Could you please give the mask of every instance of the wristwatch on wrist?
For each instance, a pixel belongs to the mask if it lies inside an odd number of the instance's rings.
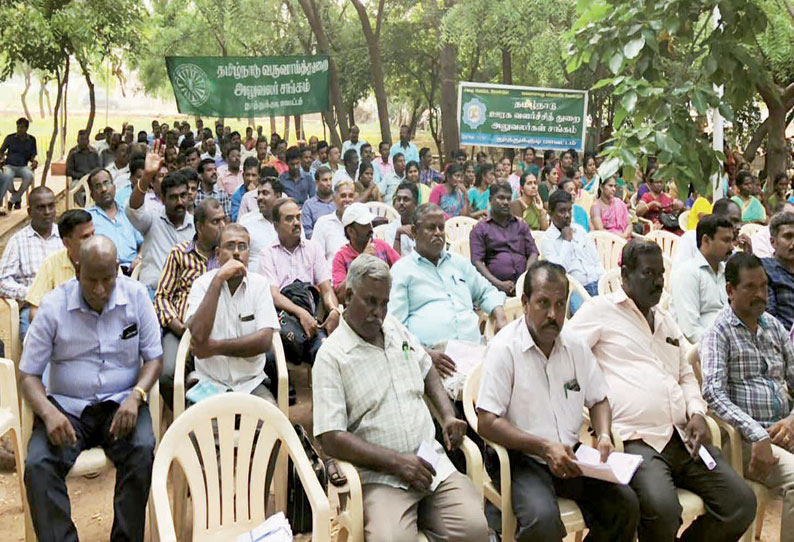
[[[612,442],[612,440],[611,436],[607,433],[604,433],[600,434],[597,440],[599,441],[603,438],[606,437],[606,439],[610,442]]]
[[[147,401],[148,395],[146,391],[141,387],[140,386],[136,386],[133,388],[133,392],[136,392],[139,396],[140,400],[145,403]]]

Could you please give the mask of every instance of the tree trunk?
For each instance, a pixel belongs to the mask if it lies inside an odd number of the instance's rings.
[[[25,116],[29,122],[33,120],[26,103],[26,97],[31,85],[31,70],[29,66],[25,64],[24,71],[25,87],[21,95],[21,100]]]
[[[356,124],[355,123],[355,116],[354,112],[355,106],[351,104],[347,111],[348,119],[348,121],[351,127]]]
[[[289,141],[289,135],[290,129],[289,116],[284,115],[284,131],[283,138],[285,141]]]
[[[767,179],[773,179],[777,174],[786,172],[787,153],[785,132],[786,126],[785,121],[787,111],[783,105],[775,106],[771,106],[767,104],[769,115],[767,142],[766,169]]]
[[[61,149],[60,159],[64,158],[66,150],[66,135],[68,116],[68,95],[69,75],[70,59],[67,58],[65,71],[63,80],[62,103],[62,111],[61,118],[62,122],[61,137]]]
[[[294,115],[293,119],[295,127],[296,139],[298,141],[306,141],[305,134],[303,128],[301,115]]]
[[[298,0],[317,40],[317,49],[319,53],[329,56],[329,90],[331,106],[326,114],[326,118],[331,132],[332,143],[341,146],[342,139],[347,139],[349,127],[343,114],[344,110],[336,65],[332,56],[328,38],[317,11],[315,0]],[[341,136],[336,130],[337,123],[341,132]]]
[[[88,87],[89,93],[90,110],[85,130],[87,131],[90,137],[94,122],[96,113],[96,107],[95,86],[91,78],[90,73],[86,64],[82,62],[80,62],[81,69]]]
[[[382,58],[379,46],[380,28],[380,23],[383,17],[385,0],[380,0],[379,3],[376,27],[373,31],[366,8],[360,0],[351,0],[360,18],[362,29],[367,45],[371,66],[373,81],[373,88],[376,100],[382,141],[392,143],[389,121],[388,106],[388,100],[385,87],[385,78]]]
[[[750,162],[754,159],[757,151],[760,146],[766,138],[769,124],[769,118],[767,118],[756,130],[746,148],[743,155],[744,159]]]
[[[49,147],[47,151],[44,167],[41,178],[41,186],[46,186],[47,175],[48,175],[52,161],[55,146],[55,142],[57,138],[59,126],[59,112],[63,94],[63,86],[60,72],[56,70],[57,94],[54,112],[53,113],[53,130],[51,135]],[[67,57],[66,65],[68,74],[68,68],[69,62]]]
[[[502,61],[502,67],[503,83],[509,85],[513,83],[512,62],[511,53],[509,49],[505,47],[501,49]]]
[[[457,68],[456,64],[457,50],[455,44],[447,43],[442,46],[440,53],[441,91],[440,105],[441,109],[441,120],[443,139],[443,153],[441,163],[442,168],[453,152],[459,148],[459,132],[457,122]]]
[[[269,120],[270,118],[270,131],[271,135],[277,131],[275,115],[270,115]]]

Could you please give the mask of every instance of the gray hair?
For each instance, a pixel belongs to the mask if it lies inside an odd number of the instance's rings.
[[[354,184],[352,181],[346,180],[342,180],[344,181],[339,181],[333,188],[333,192],[336,196],[340,193],[342,188],[349,187],[354,189]]]
[[[413,223],[416,227],[428,214],[435,214],[439,213],[443,215],[444,213],[443,209],[439,206],[433,203],[425,203],[420,205],[415,209],[413,219]]]
[[[391,282],[389,267],[385,262],[374,256],[367,254],[360,254],[352,263],[347,273],[346,280],[346,288],[352,292],[358,291],[363,282],[364,278],[370,278],[376,280],[381,280]]]

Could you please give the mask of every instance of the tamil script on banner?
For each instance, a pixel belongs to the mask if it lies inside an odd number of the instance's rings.
[[[459,84],[458,109],[458,120],[461,145],[470,145],[517,148],[534,147],[541,149],[563,150],[572,148],[583,153],[585,140],[588,95],[586,91],[550,89],[464,82]]]
[[[168,73],[180,113],[217,117],[244,117],[278,115],[297,115],[328,110],[329,74],[329,57],[325,55],[310,56],[264,57],[166,57]]]

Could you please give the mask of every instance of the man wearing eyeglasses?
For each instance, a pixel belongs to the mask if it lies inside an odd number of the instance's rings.
[[[216,254],[220,269],[209,271],[194,281],[188,298],[187,325],[192,334],[191,347],[195,357],[195,372],[198,382],[187,392],[188,401],[195,402],[210,396],[228,391],[250,393],[276,404],[273,396],[267,386],[269,382],[265,372],[266,355],[271,346],[273,332],[280,329],[268,281],[262,275],[247,272],[250,243],[249,232],[240,224],[229,224],[222,230]]]
[[[112,240],[117,249],[119,264],[125,274],[129,275],[134,268],[140,261],[138,257],[138,250],[143,242],[143,237],[132,225],[126,215],[115,201],[116,193],[115,185],[109,172],[105,169],[101,168],[90,171],[88,182],[91,197],[95,205],[87,209],[91,216],[94,223],[94,230],[97,235],[103,235]]]

